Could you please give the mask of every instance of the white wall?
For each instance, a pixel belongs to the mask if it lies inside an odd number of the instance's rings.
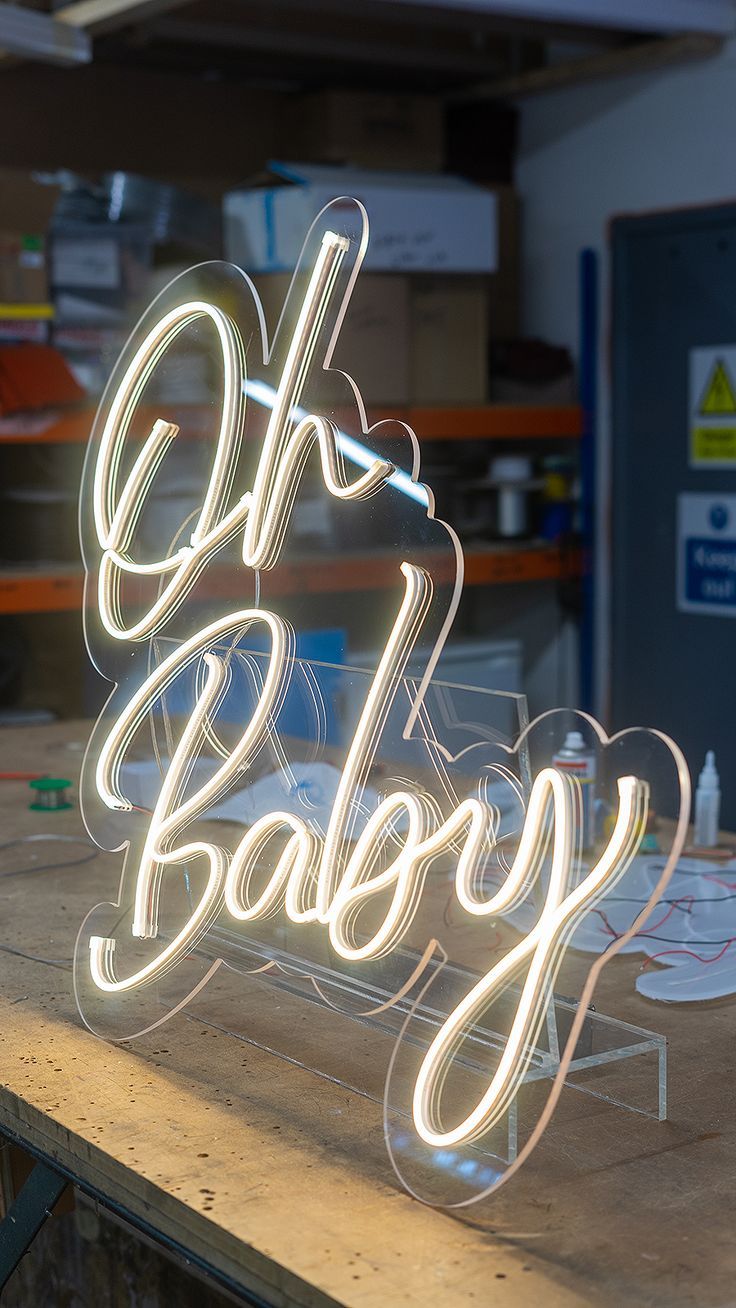
[[[608,496],[609,402],[607,344],[609,317],[607,223],[612,216],[736,198],[736,41],[731,41],[712,59],[658,73],[578,87],[522,102],[517,183],[523,207],[524,330],[578,350],[578,252],[587,245],[601,255],[602,293],[599,444],[599,559],[603,560],[597,586],[598,660],[596,674],[599,712],[606,718],[606,687],[608,594],[604,560],[608,527]]]

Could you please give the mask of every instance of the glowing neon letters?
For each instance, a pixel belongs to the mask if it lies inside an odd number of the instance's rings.
[[[356,835],[352,819],[413,649],[424,632],[434,593],[430,574],[412,561],[398,559],[403,592],[388,640],[364,701],[323,836],[292,812],[274,811],[253,822],[233,851],[187,832],[252,766],[272,728],[292,672],[292,629],[276,614],[259,605],[235,610],[205,625],[154,665],[111,723],[93,766],[97,797],[107,810],[131,810],[120,774],[136,734],[168,688],[188,666],[198,670],[198,699],[171,755],[135,865],[127,869],[134,886],[132,932],[141,939],[157,939],[167,870],[205,859],[206,882],[177,933],[143,966],[125,976],[118,971],[115,938],[93,935],[88,963],[94,986],[110,996],[136,990],[162,978],[199,944],[218,917],[249,923],[279,913],[308,930],[325,930],[335,954],[352,963],[368,962],[396,949],[417,914],[428,869],[437,858],[450,855],[455,863],[454,893],[462,911],[477,919],[503,913],[524,897],[541,874],[552,830],[551,866],[536,926],[487,972],[440,1026],[421,1064],[411,1104],[416,1131],[425,1143],[437,1148],[477,1139],[506,1112],[524,1075],[559,959],[574,926],[629,868],[648,809],[648,785],[632,776],[618,778],[619,806],[611,839],[592,867],[574,884],[575,782],[547,767],[534,780],[518,845],[505,882],[492,895],[479,895],[477,870],[497,841],[497,812],[478,794],[443,812],[433,794],[399,786],[380,800]],[[226,543],[242,533],[243,567],[265,571],[278,565],[306,460],[315,446],[327,493],[345,501],[364,500],[380,491],[396,470],[388,460],[375,456],[352,481],[347,474],[343,446],[334,423],[299,409],[310,372],[319,366],[318,342],[348,242],[327,231],[319,250],[284,358],[250,490],[228,508],[241,449],[246,411],[246,350],[236,324],[224,309],[195,298],[170,309],[137,346],[104,416],[92,483],[92,513],[99,555],[97,602],[102,628],[113,645],[139,645],[165,630],[205,567]],[[126,439],[144,387],[177,334],[202,317],[210,321],[218,339],[222,366],[222,399],[209,479],[189,543],[153,563],[139,563],[132,554],[136,528],[156,471],[178,432],[174,424],[158,419],[123,481],[121,474]],[[229,671],[216,646],[253,630],[268,637],[267,669],[255,710],[236,744],[194,793],[187,793],[187,780],[217,717]],[[476,1106],[448,1127],[442,1089],[470,1024],[479,1019],[507,979],[526,973],[503,1056]],[[158,577],[161,590],[147,610],[131,619],[124,613],[124,576]],[[358,926],[365,908],[380,905],[369,932]]]

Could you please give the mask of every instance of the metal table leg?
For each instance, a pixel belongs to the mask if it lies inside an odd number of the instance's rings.
[[[68,1185],[67,1179],[41,1161],[37,1162],[4,1218],[0,1223],[0,1294],[15,1270]]]

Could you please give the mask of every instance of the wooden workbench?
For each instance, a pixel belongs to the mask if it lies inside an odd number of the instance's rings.
[[[84,1029],[76,1012],[69,970],[0,951],[0,1131],[55,1162],[89,1189],[268,1303],[371,1308],[592,1305],[724,1305],[734,1302],[736,1143],[736,1000],[688,1008],[649,1004],[633,990],[639,959],[616,959],[606,968],[595,1000],[600,1010],[665,1033],[670,1041],[670,1121],[661,1124],[579,1095],[579,1112],[553,1123],[553,1131],[519,1175],[492,1200],[460,1217],[423,1207],[400,1192],[386,1163],[366,1160],[360,1141],[375,1130],[374,1107],[309,1073],[182,1015],[134,1045],[108,1046]],[[0,943],[47,960],[71,960],[78,925],[91,905],[110,894],[118,882],[119,857],[103,855],[76,869],[5,877],[7,870],[74,855],[73,848],[25,845],[0,851]],[[89,725],[68,723],[42,728],[0,731],[0,769],[27,769],[76,778]],[[30,812],[26,783],[3,781],[0,786],[3,839],[44,831],[82,833],[79,808],[53,815]]]

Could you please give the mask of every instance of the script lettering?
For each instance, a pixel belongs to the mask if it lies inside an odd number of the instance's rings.
[[[400,565],[404,593],[349,744],[326,826],[320,834],[295,814],[277,809],[254,820],[232,852],[209,840],[187,836],[193,824],[250,773],[266,742],[274,737],[293,666],[294,636],[287,622],[261,606],[238,610],[208,623],[154,666],[114,720],[100,748],[95,770],[96,793],[107,808],[130,812],[120,773],[140,727],[185,670],[196,670],[197,700],[173,750],[143,839],[127,847],[125,884],[134,883],[132,933],[140,939],[157,940],[167,872],[203,861],[204,885],[177,932],[149,962],[126,976],[118,974],[116,939],[95,935],[90,938],[90,970],[94,985],[107,994],[128,992],[158,981],[196,948],[219,916],[250,923],[279,913],[308,930],[326,930],[335,953],[352,964],[377,959],[397,948],[417,914],[429,868],[439,857],[454,860],[454,893],[462,910],[477,920],[510,911],[546,873],[544,900],[534,927],[483,975],[438,1029],[421,1064],[411,1103],[416,1130],[426,1143],[437,1148],[475,1140],[501,1118],[518,1090],[547,1004],[556,964],[575,926],[629,867],[647,814],[648,786],[632,776],[619,777],[616,827],[594,866],[575,884],[576,781],[548,767],[533,782],[513,862],[500,888],[481,895],[481,869],[498,842],[498,811],[477,793],[454,804],[417,787],[399,786],[367,813],[359,807],[412,652],[425,628],[435,592],[428,571],[405,559]],[[104,419],[92,489],[94,525],[100,554],[97,597],[102,628],[114,642],[141,643],[160,633],[185,601],[201,571],[224,544],[242,531],[242,564],[249,569],[273,569],[280,558],[306,459],[316,448],[325,490],[334,498],[357,501],[377,493],[395,471],[391,463],[376,456],[353,481],[348,478],[337,430],[318,414],[296,414],[310,371],[324,363],[324,325],[348,241],[335,233],[325,233],[286,352],[250,490],[231,506],[245,419],[245,352],[240,333],[229,314],[203,300],[189,300],[166,313],[136,349]],[[190,542],[154,562],[140,563],[131,557],[136,528],[154,478],[179,430],[174,424],[157,419],[121,486],[120,467],[133,416],[151,374],[181,331],[203,317],[216,331],[222,362],[222,402],[209,477]],[[482,1096],[463,1120],[447,1126],[442,1091],[468,1032],[511,978],[525,975],[506,1046]],[[229,663],[218,651],[226,637],[231,646],[256,627],[266,631],[271,645],[251,719],[212,775],[187,796],[192,767],[214,735],[229,676]],[[166,581],[153,605],[133,622],[124,617],[122,582],[126,574],[156,576]],[[373,908],[369,933],[362,926],[367,908]]]

